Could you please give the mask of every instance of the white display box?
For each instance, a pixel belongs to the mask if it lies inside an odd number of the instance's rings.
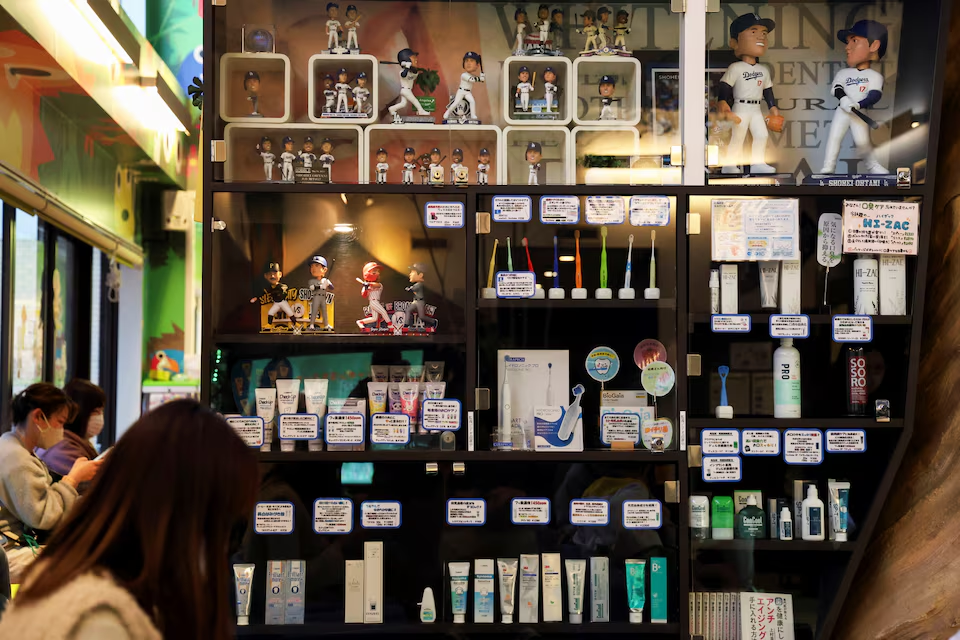
[[[527,185],[529,177],[529,165],[525,158],[528,142],[540,142],[542,149],[542,162],[545,168],[538,185],[560,185],[573,183],[573,161],[570,151],[570,130],[563,126],[509,126],[504,129],[501,157],[506,159],[506,167],[505,184]]]
[[[338,55],[334,54],[316,54],[309,59],[308,76],[308,116],[314,123],[347,123],[370,124],[377,122],[379,111],[379,62],[374,56],[366,54]],[[366,87],[370,92],[367,108],[365,115],[322,115],[325,103],[324,88],[324,77],[331,75],[336,85],[338,73],[341,68],[347,70],[350,87],[357,86],[356,77],[361,71],[367,75]],[[355,110],[352,91],[348,95],[350,109]]]
[[[291,94],[292,88],[290,59],[283,54],[267,53],[228,53],[221,56],[219,73],[220,81],[219,106],[221,120],[230,123],[257,123],[268,124],[288,122],[292,118],[291,103]],[[244,87],[244,79],[248,71],[255,71],[260,77],[260,88],[258,98],[258,111],[263,116],[254,116],[248,115],[253,112],[252,104]]]
[[[573,78],[573,66],[571,60],[565,57],[547,57],[511,56],[504,61],[502,71],[502,93],[503,115],[505,122],[511,125],[565,125],[570,123],[574,111],[576,94]],[[531,80],[534,84],[534,89],[530,94],[530,114],[518,115],[520,100],[515,97],[519,71],[522,66],[527,66],[531,72]],[[555,83],[559,89],[554,101],[553,107],[557,115],[554,119],[546,116],[543,72],[548,67],[552,68],[557,76]]]
[[[631,184],[633,175],[632,165],[639,153],[640,145],[639,131],[636,127],[607,125],[602,127],[590,126],[576,126],[571,130],[569,152],[574,162],[574,183],[579,184]],[[587,167],[586,159],[590,156],[617,156],[624,159],[626,167]]]
[[[635,125],[639,124],[641,116],[641,65],[637,58],[600,56],[577,57],[573,64],[577,95],[576,108],[573,117],[574,124],[586,126]],[[616,81],[613,97],[618,100],[612,105],[616,120],[601,120],[601,101],[599,93],[599,81],[605,75],[613,75]]]
[[[224,132],[226,155],[224,166],[224,182],[265,182],[262,159],[256,148],[263,136],[271,137],[275,157],[274,182],[281,182],[280,156],[283,151],[282,141],[287,135],[294,139],[294,153],[298,153],[303,147],[304,138],[308,136],[313,138],[315,148],[313,154],[321,156],[320,146],[327,137],[334,143],[332,154],[335,158],[332,168],[332,183],[357,183],[361,179],[365,166],[361,152],[364,135],[361,126],[345,124],[329,124],[319,125],[307,123],[266,124],[231,123],[226,126]],[[313,166],[320,165],[316,159]]]
[[[383,147],[388,153],[389,168],[387,175],[387,184],[402,184],[403,151],[407,147],[413,147],[418,157],[436,147],[442,152],[445,184],[452,184],[451,166],[453,149],[458,148],[464,152],[463,164],[469,169],[469,184],[477,184],[477,170],[479,151],[485,147],[490,153],[490,168],[488,174],[488,185],[504,184],[505,166],[501,160],[501,131],[496,125],[462,125],[456,124],[436,125],[412,124],[399,124],[370,125],[365,130],[364,159],[366,163],[364,182],[375,183],[376,150]],[[421,184],[420,172],[415,172],[414,184]]]

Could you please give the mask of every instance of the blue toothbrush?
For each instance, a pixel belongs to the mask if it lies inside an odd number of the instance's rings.
[[[721,387],[720,406],[727,406],[728,402],[726,386],[726,380],[730,370],[728,366],[722,364],[718,369],[721,381]]]

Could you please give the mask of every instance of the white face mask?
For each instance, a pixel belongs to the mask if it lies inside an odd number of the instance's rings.
[[[87,439],[91,439],[97,437],[102,431],[104,424],[104,417],[102,413],[98,414],[94,414],[89,417],[86,430],[86,435]]]
[[[51,425],[46,417],[41,414],[44,426],[42,428],[40,422],[36,422],[35,425],[39,433],[39,437],[37,446],[42,449],[49,449],[59,442],[63,439],[63,427],[56,428]]]

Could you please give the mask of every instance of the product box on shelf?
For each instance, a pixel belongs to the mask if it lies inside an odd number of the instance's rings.
[[[405,124],[401,125],[371,125],[365,129],[365,158],[368,168],[364,182],[384,184],[433,184],[437,185],[462,184],[503,184],[504,164],[501,160],[501,130],[494,125],[449,125]],[[381,164],[379,154],[380,149],[386,152],[383,164],[387,165],[382,179],[376,165]]]
[[[530,124],[570,124],[574,110],[576,93],[573,86],[572,62],[567,57],[545,57],[511,56],[504,60],[501,73],[502,85],[501,101],[505,123],[513,125]]]
[[[292,118],[291,103],[291,67],[289,58],[283,54],[269,53],[226,53],[220,59],[219,114],[224,122],[245,122],[269,124],[287,122]]]
[[[569,128],[561,126],[507,126],[503,132],[503,145],[500,156],[505,159],[505,183],[517,185],[554,185],[571,184],[573,180],[573,164],[569,148]]]
[[[376,122],[379,115],[379,62],[374,56],[365,54],[317,54],[310,57],[308,72],[308,116],[314,123],[345,122],[368,124]]]
[[[638,59],[630,57],[594,57],[578,57],[573,64],[573,71],[576,82],[577,101],[573,119],[577,125],[595,126],[613,124],[632,126],[639,124],[641,116],[641,67]]]
[[[347,124],[312,124],[298,123],[280,124],[232,123],[225,126],[226,159],[224,165],[224,181],[250,182],[305,183],[356,183],[360,181],[364,167],[364,160],[360,153],[364,136],[360,126]]]

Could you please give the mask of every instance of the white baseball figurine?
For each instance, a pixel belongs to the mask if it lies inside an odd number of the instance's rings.
[[[477,181],[478,185],[488,185],[488,176],[490,168],[490,154],[487,148],[482,148],[479,153],[479,162],[477,168]]]
[[[312,137],[309,136],[304,139],[303,148],[298,155],[303,167],[308,170],[312,168],[313,162],[318,159],[314,152],[314,145]]]
[[[269,137],[263,137],[257,147],[257,149],[262,158],[264,165],[264,173],[266,182],[272,181],[272,174],[276,157],[274,153],[272,153],[272,142]]]
[[[539,185],[539,171],[541,167],[542,153],[542,147],[540,143],[536,142],[529,142],[525,154],[525,158],[529,165],[528,185]]]
[[[595,23],[595,15],[593,10],[587,9],[582,15],[583,23],[583,27],[577,30],[577,32],[586,36],[586,39],[583,52],[588,52],[598,49],[598,36],[599,30]]]
[[[462,64],[464,71],[461,75],[461,80],[458,90],[454,99],[443,114],[443,120],[449,119],[454,109],[464,100],[469,106],[471,120],[477,120],[476,107],[476,103],[471,91],[474,83],[485,81],[485,77],[481,69],[478,75],[476,73],[480,68],[480,56],[477,52],[468,51],[464,55]]]
[[[347,29],[346,49],[359,49],[357,37],[357,30],[360,21],[360,17],[356,6],[351,4],[347,6],[346,15],[347,19],[345,25]]]
[[[530,69],[526,66],[521,66],[519,70],[518,77],[519,82],[516,86],[515,93],[515,97],[520,100],[521,108],[522,112],[529,112],[529,106],[530,94],[534,87],[530,81],[531,77]]]
[[[855,113],[874,105],[882,98],[883,76],[878,72],[870,68],[872,63],[881,60],[886,51],[888,34],[885,26],[873,20],[860,20],[849,29],[838,31],[838,39],[845,44],[848,68],[840,69],[833,81],[833,95],[839,99],[839,104],[835,111],[827,141],[823,166],[820,172],[825,174],[834,173],[841,145],[849,128],[855,145],[864,162],[861,173],[870,174],[887,174],[889,170],[877,161],[871,141],[869,125]]]
[[[521,52],[525,51],[524,43],[526,32],[528,28],[528,24],[526,11],[522,8],[518,8],[515,12],[516,32],[515,48],[514,49],[515,52]]]
[[[413,179],[414,173],[418,166],[416,162],[416,153],[414,149],[408,146],[404,151],[404,161],[402,175],[402,184],[412,185],[414,183]]]
[[[455,184],[456,182],[458,171],[464,167],[463,162],[463,153],[461,149],[455,148],[452,152],[452,159],[450,168],[451,170],[451,180],[450,184]]]
[[[387,172],[389,168],[387,161],[388,154],[384,148],[379,148],[376,155],[377,159],[377,163],[375,168],[377,176],[376,181],[377,184],[386,184]]]
[[[354,87],[352,91],[354,99],[356,113],[366,113],[366,103],[370,95],[370,90],[366,88],[366,84],[367,78],[365,72],[360,72],[356,78],[358,86]]]
[[[327,75],[324,80],[324,88],[323,93],[325,100],[323,111],[325,113],[333,112],[337,93],[333,88],[334,84],[334,80],[331,75]]]
[[[338,19],[339,13],[339,4],[330,1],[326,6],[326,10],[328,18],[326,25],[326,32],[328,36],[328,50],[332,52],[339,47],[339,36],[341,24]]]
[[[321,154],[318,159],[321,165],[321,167],[327,170],[328,179],[331,184],[332,182],[332,165],[335,161],[335,158],[332,154],[333,143],[329,139],[325,139],[320,146]]]
[[[549,6],[545,4],[541,4],[538,9],[538,21],[536,25],[538,29],[541,48],[545,50],[547,49],[547,44],[551,27],[549,8]]]
[[[293,151],[293,138],[288,136],[283,139],[284,149],[280,156],[281,162],[281,180],[285,182],[294,182],[294,173],[293,162],[297,159],[297,155]]]
[[[556,73],[552,67],[547,67],[543,73],[545,103],[547,113],[553,113],[553,108],[554,100],[558,90],[558,86],[555,84],[557,78]]]
[[[413,105],[419,116],[429,116],[429,112],[427,112],[413,94],[412,89],[421,70],[418,66],[418,53],[406,48],[397,53],[398,62],[401,67],[400,78],[400,98],[398,102],[388,108],[394,123],[402,123],[402,119],[398,112],[409,103]]]
[[[338,73],[338,81],[335,86],[337,93],[337,98],[335,111],[338,113],[349,111],[348,100],[347,94],[352,90],[348,82],[348,75],[346,69],[340,69]]]

